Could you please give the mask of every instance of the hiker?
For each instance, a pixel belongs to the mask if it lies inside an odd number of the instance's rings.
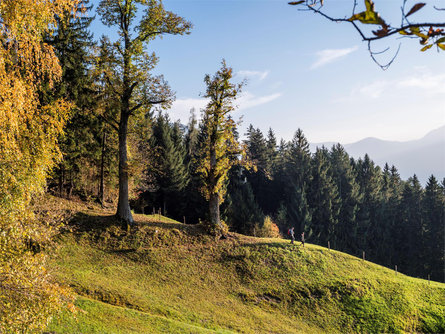
[[[294,227],[291,227],[288,232],[291,237],[291,244],[294,244],[295,239],[294,232]]]
[[[304,248],[305,241],[304,234],[304,232],[302,232],[301,237],[301,243]]]

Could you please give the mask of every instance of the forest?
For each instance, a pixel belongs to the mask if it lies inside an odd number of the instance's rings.
[[[35,219],[32,208],[34,197],[45,192],[61,198],[93,202],[105,208],[113,208],[123,228],[130,230],[135,225],[133,214],[159,214],[187,224],[202,224],[217,240],[226,238],[228,231],[256,237],[287,237],[289,227],[294,227],[298,237],[303,231],[307,242],[354,255],[412,276],[444,282],[445,182],[432,175],[423,187],[415,175],[402,181],[395,166],[377,166],[368,155],[358,159],[351,158],[340,144],[310,152],[308,139],[296,124],[292,141],[279,140],[272,128],[266,134],[251,124],[246,133],[239,133],[239,121],[233,117],[237,98],[247,84],[234,78],[234,71],[225,60],[215,60],[218,71],[203,78],[207,90],[201,96],[209,102],[204,110],[191,110],[189,124],[183,124],[169,117],[168,111],[175,99],[174,92],[162,75],[153,74],[159,58],[146,50],[151,41],[162,35],[188,35],[193,27],[191,22],[165,9],[161,1],[100,1],[95,19],[118,31],[119,39],[113,42],[105,35],[95,42],[89,28],[95,14],[89,0],[61,0],[47,1],[7,0],[0,3],[1,29],[0,74],[0,316],[8,321],[1,325],[12,332],[24,329],[41,329],[47,316],[68,299],[70,292],[54,283],[41,267],[46,256],[39,249],[57,233],[58,226],[41,226]],[[29,312],[20,312],[26,306]]]
[[[292,141],[279,141],[271,128],[266,135],[251,124],[246,134],[237,133],[235,121],[227,114],[227,126],[246,163],[241,163],[235,147],[228,157],[227,181],[218,186],[225,195],[221,200],[221,218],[233,231],[249,235],[286,235],[289,228],[294,225],[298,236],[304,231],[308,242],[330,247],[361,257],[364,250],[367,259],[391,268],[397,265],[399,270],[410,275],[443,281],[444,218],[445,180],[438,180],[432,175],[424,188],[414,174],[409,180],[400,180],[396,166],[376,166],[369,155],[355,161],[339,144],[331,148],[319,147],[315,153],[309,152],[309,143],[302,130],[298,128]],[[57,55],[62,55],[62,84],[44,98],[51,100],[67,94],[76,107],[66,127],[61,146],[63,159],[48,182],[48,190],[63,197],[78,196],[83,199],[93,199],[110,206],[118,197],[119,172],[118,149],[119,143],[118,125],[119,104],[116,100],[113,81],[118,75],[111,43],[104,38],[95,46],[88,28],[91,18],[83,17],[78,20],[71,20],[54,34],[51,41]],[[207,121],[206,111],[191,111],[189,124],[181,124],[170,119],[167,111],[158,111],[156,106],[150,105],[130,118],[128,134],[130,199],[131,208],[142,213],[160,212],[166,216],[192,224],[211,219],[205,195],[206,178],[202,178],[203,153],[210,125]],[[158,84],[160,78],[153,78],[154,84]],[[229,70],[224,63],[222,72]]]

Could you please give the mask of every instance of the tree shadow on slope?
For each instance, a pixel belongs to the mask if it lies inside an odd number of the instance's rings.
[[[93,214],[89,214],[82,212],[78,212],[69,220],[68,225],[68,231],[76,233],[93,232],[97,232],[104,231],[113,226],[119,227],[123,227],[122,223],[113,215],[106,215],[108,216]]]
[[[86,242],[93,246],[112,253],[126,254],[154,247],[168,247],[180,245],[189,245],[203,242],[205,238],[203,232],[203,228],[198,225],[189,225],[172,222],[161,222],[149,220],[144,217],[137,217],[134,225],[130,226],[124,224],[113,215],[103,215],[87,212],[78,212],[71,218],[64,233],[71,233],[78,242]]]
[[[189,233],[202,232],[199,225],[181,224],[183,223],[157,221],[140,219],[136,219],[134,225],[130,226],[122,222],[113,215],[104,215],[81,212],[77,212],[69,221],[68,226],[71,231],[80,233],[87,232],[97,232],[104,231],[112,227],[118,227],[129,232],[140,229],[144,227],[151,227],[170,230],[174,229]]]

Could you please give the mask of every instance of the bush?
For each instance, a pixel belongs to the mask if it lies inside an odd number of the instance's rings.
[[[278,226],[272,220],[270,216],[266,216],[263,223],[262,227],[256,229],[256,236],[260,237],[275,238],[281,238],[281,234],[280,234]]]

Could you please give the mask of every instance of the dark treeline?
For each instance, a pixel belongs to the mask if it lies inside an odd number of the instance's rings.
[[[265,137],[260,130],[250,126],[245,141],[247,154],[257,167],[249,170],[242,167],[234,167],[230,174],[227,198],[223,205],[222,216],[226,223],[236,232],[253,235],[262,228],[266,216],[271,217],[283,234],[293,225],[299,233],[304,231],[307,241],[336,249],[361,257],[363,250],[368,260],[393,268],[397,265],[399,270],[410,275],[440,280],[444,280],[443,273],[445,182],[441,183],[432,175],[424,189],[415,175],[407,180],[401,179],[395,166],[377,167],[368,155],[356,161],[338,144],[329,149],[322,147],[311,155],[308,142],[300,128],[290,142],[283,141],[278,145],[272,129]],[[201,201],[193,170],[194,146],[199,140],[199,132],[194,118],[185,131],[177,123],[171,124],[166,116],[159,115],[154,122],[152,146],[159,154],[154,155],[155,164],[163,165],[162,174],[155,169],[146,174],[152,182],[151,189],[141,194],[147,209],[163,208],[163,213],[179,220],[184,216],[191,222],[206,218],[206,207]],[[177,139],[182,134],[182,140]]]
[[[325,246],[359,256],[365,251],[367,259],[392,268],[397,265],[399,270],[410,275],[444,281],[444,248],[445,180],[440,182],[432,175],[423,189],[415,175],[407,180],[402,180],[394,166],[377,167],[369,156],[356,160],[350,157],[341,145],[319,149],[311,155],[308,142],[301,130],[297,130],[292,141],[278,143],[272,129],[266,135],[250,125],[244,141],[245,150],[254,168],[235,164],[229,173],[227,192],[221,207],[221,217],[232,231],[259,236],[275,235],[277,225],[283,235],[293,225],[298,235],[304,231],[307,241]],[[120,106],[113,94],[114,87],[108,73],[113,67],[114,55],[106,38],[95,44],[88,30],[91,19],[86,17],[76,21],[68,17],[48,39],[61,59],[62,83],[57,89],[42,93],[40,98],[47,103],[61,97],[71,100],[75,108],[60,145],[64,158],[49,184],[55,194],[68,197],[75,195],[85,199],[96,199],[101,203],[116,201],[118,178],[117,164],[118,136],[115,125]],[[189,223],[208,220],[208,205],[202,193],[202,180],[196,171],[202,159],[198,156],[199,148],[205,137],[204,124],[192,116],[187,126],[172,122],[165,114],[157,113],[155,108],[147,108],[129,118],[128,141],[130,196],[133,210],[145,213],[161,210],[164,215]],[[88,7],[88,1],[83,1],[83,5]]]
[[[298,233],[305,231],[306,241],[331,248],[359,256],[364,251],[368,260],[393,268],[397,265],[399,271],[410,275],[443,281],[445,184],[431,175],[424,189],[415,175],[407,180],[401,179],[395,166],[377,167],[367,154],[363,159],[354,160],[339,143],[328,150],[324,146],[311,155],[308,142],[301,130],[297,130],[293,139],[288,142],[282,141],[278,144],[272,129],[265,137],[261,131],[250,126],[244,141],[247,153],[255,168],[247,169],[241,166],[234,166],[229,174],[228,190],[226,198],[222,205],[222,217],[232,231],[250,235],[261,236],[267,216],[277,225],[283,235],[293,225]],[[195,166],[197,159],[196,154],[202,132],[201,126],[193,116],[187,126],[171,121],[167,115],[159,113],[151,118],[151,134],[139,141],[135,148],[143,146],[147,159],[140,159],[139,176],[132,178],[135,189],[132,198],[132,206],[135,211],[148,214],[161,211],[165,216],[190,223],[208,219],[207,204],[199,189],[201,185]],[[100,173],[102,161],[93,157],[88,165],[96,165],[96,174],[89,168],[82,169],[89,175],[96,175],[97,190],[89,192],[90,197],[100,197]],[[79,193],[87,194],[86,188],[92,189],[90,178],[82,177],[80,172],[77,181]],[[116,173],[107,173],[106,183],[116,184]],[[102,143],[98,135],[95,149],[100,152]],[[111,169],[113,164],[107,163],[105,169]]]

